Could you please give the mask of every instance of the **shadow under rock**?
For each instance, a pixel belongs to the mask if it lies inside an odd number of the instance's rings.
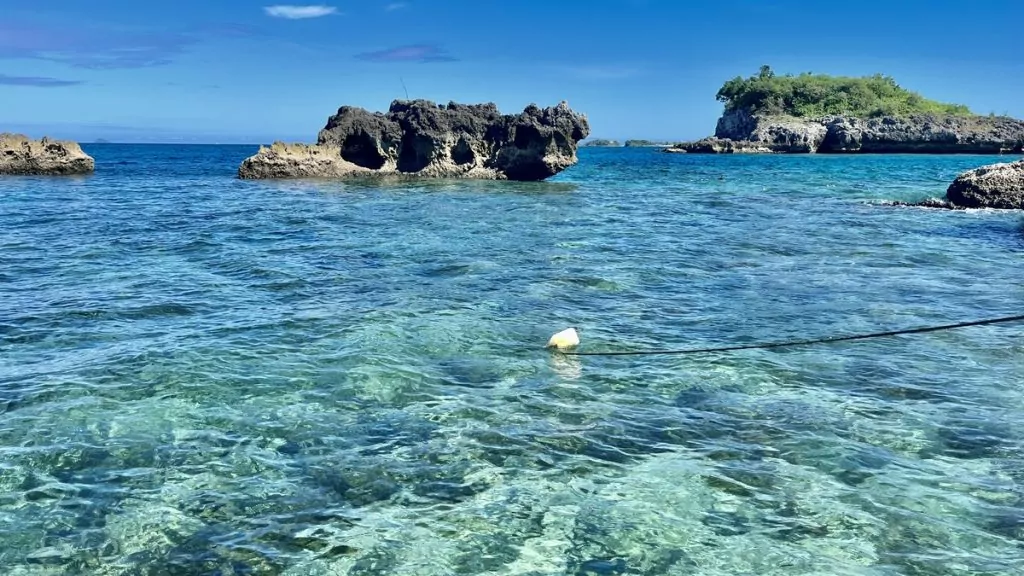
[[[263,180],[259,181],[260,185],[276,189],[282,192],[353,193],[382,192],[399,192],[418,193],[441,192],[465,192],[499,194],[564,194],[574,192],[580,188],[577,184],[569,182],[547,181],[531,182],[487,180],[481,179],[432,179],[410,176],[390,175],[382,176],[338,180],[332,179],[297,179]]]

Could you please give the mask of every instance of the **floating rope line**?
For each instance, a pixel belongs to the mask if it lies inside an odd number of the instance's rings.
[[[672,350],[647,350],[627,351],[585,352],[558,351],[563,355],[574,356],[627,356],[650,355],[679,355],[726,352],[756,349],[768,349],[871,339],[903,335],[942,331],[974,326],[989,325],[1024,321],[1024,314],[1019,315],[935,326],[914,328],[856,335],[836,336],[813,339],[716,347]]]

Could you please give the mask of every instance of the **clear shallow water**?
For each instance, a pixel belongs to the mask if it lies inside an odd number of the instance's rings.
[[[687,157],[640,150],[583,150],[581,164],[546,184],[442,182],[396,185],[236,181],[233,172],[252,147],[96,146],[98,174],[84,179],[0,178],[0,562],[6,574],[421,574],[1006,574],[1024,570],[1024,358],[1020,326],[1001,326],[808,348],[687,357],[565,358],[540,349],[551,332],[578,325],[587,350],[695,346],[869,331],[1019,313],[1024,305],[1024,235],[1018,213],[946,212],[878,206],[876,201],[939,196],[958,171],[999,160],[991,157]]]

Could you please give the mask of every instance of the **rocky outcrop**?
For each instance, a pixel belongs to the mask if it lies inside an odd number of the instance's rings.
[[[71,175],[92,173],[95,168],[95,160],[84,152],[76,142],[51,140],[45,137],[40,140],[31,140],[26,135],[3,133],[0,137],[0,175]]]
[[[826,136],[827,128],[821,123],[788,116],[758,116],[742,110],[725,113],[719,120],[716,129],[715,138],[755,143],[769,149],[773,152],[788,153],[810,153],[817,152]]]
[[[822,119],[827,127],[827,135],[819,151],[831,153],[855,152],[868,153],[917,153],[948,154],[952,153],[985,154],[1020,153],[1024,144],[1024,121],[1003,117],[973,116],[920,116],[885,117],[865,119],[840,117]]]
[[[991,164],[962,173],[948,186],[945,198],[930,198],[917,202],[895,201],[882,202],[883,205],[954,210],[978,209],[983,208],[1024,210],[1024,159],[1015,162]]]
[[[709,154],[736,153],[756,154],[773,153],[814,153],[819,151],[827,136],[827,127],[824,123],[787,116],[767,116],[755,115],[743,110],[726,112],[718,121],[715,136],[696,141],[678,144],[665,151]]]
[[[960,174],[947,189],[946,199],[952,206],[970,208],[1024,209],[1024,159],[1010,163],[1000,163],[985,166]]]
[[[341,155],[341,149],[334,145],[289,144],[276,142],[268,147],[261,147],[257,154],[244,160],[239,169],[239,177],[247,179],[304,178],[338,178],[357,175],[361,173],[369,175],[374,171],[344,160]]]
[[[1020,153],[1024,147],[1024,121],[1006,117],[953,115],[863,118],[836,116],[810,119],[787,116],[756,115],[743,110],[726,112],[718,121],[715,136],[719,139],[742,143],[740,147],[755,149],[760,146],[779,153],[922,153],[945,154],[954,153],[979,154]],[[728,144],[704,149],[705,153],[732,152]]]
[[[750,136],[757,133],[761,124],[767,117],[751,114],[749,111],[742,110],[726,111],[719,119],[716,126],[715,135],[716,138],[741,141],[749,139]]]
[[[763,154],[776,152],[771,147],[759,142],[742,141],[713,137],[709,137],[698,141],[679,143],[665,149],[667,153],[720,154]]]
[[[474,178],[524,180],[544,180],[575,164],[578,142],[589,135],[589,124],[584,116],[573,111],[565,102],[543,109],[531,104],[519,115],[502,115],[494,104],[469,105],[453,103],[443,107],[426,100],[393,101],[387,113],[371,113],[362,108],[342,106],[320,132],[316,145],[274,143],[244,161],[239,170],[239,177],[248,179],[320,177],[335,178],[380,175],[449,178]]]

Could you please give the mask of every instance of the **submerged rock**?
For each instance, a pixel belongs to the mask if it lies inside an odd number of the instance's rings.
[[[959,175],[947,189],[946,198],[953,206],[972,208],[1024,209],[1024,159],[1015,162],[992,164],[968,171]]]
[[[0,137],[0,175],[71,175],[92,173],[95,168],[95,160],[83,152],[77,142],[51,140],[45,137],[40,140],[32,140],[21,134],[2,133]]]
[[[907,207],[928,208],[954,210],[962,210],[965,208],[957,206],[946,200],[937,198],[929,198],[922,201],[915,202],[899,201],[901,200],[891,201],[882,201],[877,204],[884,206]]]
[[[465,105],[452,102],[445,107],[423,100],[393,101],[387,113],[372,113],[362,108],[342,106],[320,132],[316,145],[274,143],[244,161],[239,170],[239,177],[244,179],[320,177],[335,178],[366,175],[405,175],[419,177],[543,180],[575,164],[578,143],[590,134],[586,117],[573,111],[565,102],[543,109],[531,104],[519,115],[502,115],[494,104]]]

